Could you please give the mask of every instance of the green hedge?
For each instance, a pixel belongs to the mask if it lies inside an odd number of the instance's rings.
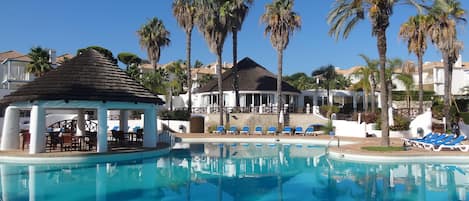
[[[392,97],[394,101],[405,101],[406,99],[406,91],[392,91]],[[434,92],[432,91],[424,91],[423,96],[423,100],[426,101],[431,101],[433,96],[434,96]],[[411,96],[412,100],[418,100],[418,91],[411,91]]]
[[[165,120],[175,120],[188,121],[190,117],[190,113],[186,110],[177,110],[173,111],[165,110],[161,110],[160,112],[159,110],[159,115],[160,119]]]

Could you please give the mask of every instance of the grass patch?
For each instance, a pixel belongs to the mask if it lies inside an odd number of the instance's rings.
[[[386,152],[397,151],[405,151],[405,148],[401,146],[391,146],[387,147],[383,146],[365,146],[367,147],[362,147],[363,150],[372,151]]]

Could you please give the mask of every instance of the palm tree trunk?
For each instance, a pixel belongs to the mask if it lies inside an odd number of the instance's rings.
[[[187,60],[186,58],[187,72],[187,78],[188,96],[188,112],[191,113],[192,111],[192,87],[191,68],[191,33],[192,29],[186,32],[186,52]]]
[[[277,119],[279,119],[280,115],[280,111],[281,111],[283,107],[282,94],[282,74],[283,56],[283,50],[279,50],[277,51],[278,57],[278,65],[277,84]],[[278,128],[280,128],[280,123],[278,123]]]
[[[237,31],[233,31],[232,33],[233,49],[233,71],[234,77],[233,75],[234,81],[234,85],[235,97],[236,107],[239,107],[240,105],[239,92],[239,80],[238,75],[237,56]]]
[[[389,108],[390,107],[392,107],[392,101],[393,103],[392,94],[392,82],[393,81],[389,80],[385,83],[387,83],[388,93],[388,100],[387,100]]]
[[[384,29],[378,30],[376,34],[377,38],[377,48],[378,46],[380,68],[379,73],[381,82],[380,85],[381,90],[380,95],[381,101],[380,99],[381,107],[381,125],[382,137],[381,146],[390,146],[389,133],[388,110],[387,100],[388,92],[386,84],[385,68],[386,62],[386,54],[387,48],[385,27]]]
[[[365,101],[364,109],[365,113],[368,112],[368,98],[369,94],[368,93],[364,91],[364,103]]]
[[[451,123],[450,118],[451,118],[450,114],[451,96],[452,96],[451,91],[452,70],[453,66],[452,65],[450,60],[449,62],[449,54],[447,53],[443,53],[444,65],[444,115],[446,119],[446,128],[450,128]]]
[[[375,80],[373,75],[371,75],[372,86],[371,87],[371,112],[374,113],[376,112],[376,106],[375,93],[376,85]]]
[[[418,59],[418,74],[419,78],[418,82],[419,88],[419,106],[418,113],[421,114],[423,113],[423,59],[421,54],[417,55]]]
[[[224,125],[223,122],[223,116],[224,102],[223,97],[222,78],[222,54],[220,50],[217,55],[217,62],[218,80],[218,92],[219,110],[219,125]]]

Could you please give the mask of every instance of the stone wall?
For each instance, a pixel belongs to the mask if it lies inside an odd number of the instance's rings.
[[[265,129],[270,126],[277,126],[278,119],[276,114],[262,114],[240,113],[231,113],[229,119],[229,124],[232,126],[237,126],[239,129],[246,125],[250,127],[250,130],[254,130],[255,126],[261,126]],[[290,126],[301,126],[305,129],[308,125],[315,124],[326,124],[328,120],[317,115],[311,114],[290,114]],[[218,125],[219,121],[219,114],[209,114],[205,116],[205,132],[208,132],[208,126],[214,126]],[[225,125],[227,120],[224,117]]]

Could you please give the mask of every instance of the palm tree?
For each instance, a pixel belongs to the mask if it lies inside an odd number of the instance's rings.
[[[397,75],[396,78],[402,82],[405,88],[406,94],[406,100],[408,108],[408,115],[410,115],[411,111],[411,100],[412,90],[414,87],[413,77],[409,74],[401,73]]]
[[[407,41],[407,45],[409,53],[413,53],[417,56],[418,62],[418,73],[419,81],[418,79],[419,91],[419,107],[418,112],[419,114],[423,113],[423,56],[427,48],[427,35],[430,22],[431,18],[427,15],[418,15],[410,17],[408,21],[401,25],[399,35],[403,40]]]
[[[370,93],[374,94],[374,92],[376,88],[376,79],[374,79],[374,75],[377,71],[377,67],[379,63],[377,60],[372,60],[365,55],[361,54],[360,53],[360,57],[361,57],[365,60],[366,64],[367,65],[360,68],[356,71],[354,73],[356,76],[361,78],[359,81],[352,86],[355,89],[362,89],[364,93],[364,100],[365,104],[364,111],[367,112],[368,110],[368,97]],[[375,102],[374,95],[372,95],[372,100],[371,102]],[[375,104],[372,104],[372,110],[373,114],[375,112],[373,108]]]
[[[283,52],[286,48],[289,42],[290,38],[294,31],[300,29],[301,25],[301,19],[299,15],[295,12],[293,12],[293,8],[294,0],[275,0],[271,4],[267,4],[265,13],[261,17],[261,21],[266,24],[266,27],[264,33],[266,35],[270,34],[270,39],[272,46],[276,49],[277,53],[278,60],[277,85],[277,113],[278,117],[279,117],[283,102],[281,97],[282,91],[282,74],[283,56]]]
[[[224,15],[227,16],[228,30],[232,33],[233,53],[233,66],[232,71],[234,80],[234,87],[236,103],[236,107],[240,107],[239,96],[239,83],[237,63],[237,33],[241,30],[243,22],[246,17],[249,10],[249,5],[251,5],[254,0],[227,0],[223,6]]]
[[[311,73],[312,77],[314,77],[320,80],[319,86],[327,90],[328,104],[331,106],[333,103],[329,97],[330,97],[330,90],[336,88],[336,79],[338,75],[335,70],[335,66],[331,65],[326,65],[328,66],[323,66],[316,70]]]
[[[316,84],[312,77],[310,77],[304,73],[295,73],[295,74],[288,76],[284,76],[282,79],[299,90],[305,90],[315,88],[316,86],[315,87]]]
[[[195,23],[196,9],[194,0],[175,0],[173,3],[173,13],[180,27],[184,29],[186,36],[186,54],[187,76],[188,98],[188,111],[191,112],[192,110],[192,89],[191,66],[191,41],[192,31]]]
[[[219,124],[223,126],[223,117],[224,101],[222,85],[222,54],[224,42],[226,38],[228,30],[226,17],[222,13],[221,9],[224,2],[224,0],[199,0],[196,2],[197,12],[198,26],[208,44],[210,50],[217,55],[217,66],[218,86],[219,116]]]
[[[141,47],[146,49],[150,61],[153,67],[156,72],[158,62],[160,58],[161,48],[170,45],[170,38],[169,40],[170,33],[165,27],[162,21],[155,17],[151,19],[138,30],[137,33]]]
[[[460,51],[463,47],[462,42],[458,41],[457,38],[456,24],[461,21],[465,21],[464,14],[465,16],[465,10],[461,6],[460,2],[456,0],[435,0],[435,1],[429,13],[433,21],[430,25],[429,34],[433,44],[439,49],[442,54],[444,67],[444,112],[448,127],[451,121],[450,111],[451,99],[451,86],[453,66],[457,59]]]
[[[394,72],[394,69],[399,67],[399,68],[403,67],[403,63],[401,59],[397,58],[392,58],[394,59],[388,59],[387,64],[387,66],[385,74],[386,79],[386,83],[388,90],[388,103],[389,107],[392,107],[393,100],[392,93],[393,85],[392,81]],[[403,71],[401,72],[405,72],[403,68]],[[408,73],[410,73],[411,72],[406,72]]]
[[[363,58],[365,60],[366,64],[366,70],[364,70],[369,72],[365,73],[364,74],[364,75],[368,75],[367,77],[363,77],[363,79],[369,79],[370,84],[371,104],[371,112],[374,113],[376,112],[376,105],[375,92],[377,87],[377,83],[375,74],[378,72],[377,69],[379,62],[380,61],[375,60],[371,60],[370,58],[363,54],[358,55]]]
[[[51,66],[49,62],[49,55],[47,50],[42,48],[43,47],[37,46],[39,47],[35,47],[31,48],[29,53],[28,54],[29,58],[33,61],[27,64],[27,72],[33,74],[37,77],[39,77],[43,75],[51,69]]]
[[[379,55],[379,60],[380,66],[379,75],[381,79],[380,87],[381,89],[381,119],[382,140],[381,144],[385,146],[390,146],[389,135],[388,112],[388,105],[386,104],[388,93],[385,79],[386,59],[387,44],[386,39],[386,31],[390,23],[389,19],[393,12],[394,5],[399,2],[408,3],[420,7],[415,0],[378,0],[335,0],[335,3],[331,11],[329,12],[327,21],[332,26],[329,31],[329,34],[333,36],[337,39],[341,33],[344,38],[347,38],[351,31],[359,21],[363,20],[367,14],[368,14],[372,27],[372,36],[377,37],[377,47]]]
[[[146,73],[142,76],[142,85],[153,93],[155,94],[159,94],[168,95],[168,91],[167,90],[168,86],[167,77],[167,73],[163,70],[165,69],[156,69],[158,70],[152,72]]]

